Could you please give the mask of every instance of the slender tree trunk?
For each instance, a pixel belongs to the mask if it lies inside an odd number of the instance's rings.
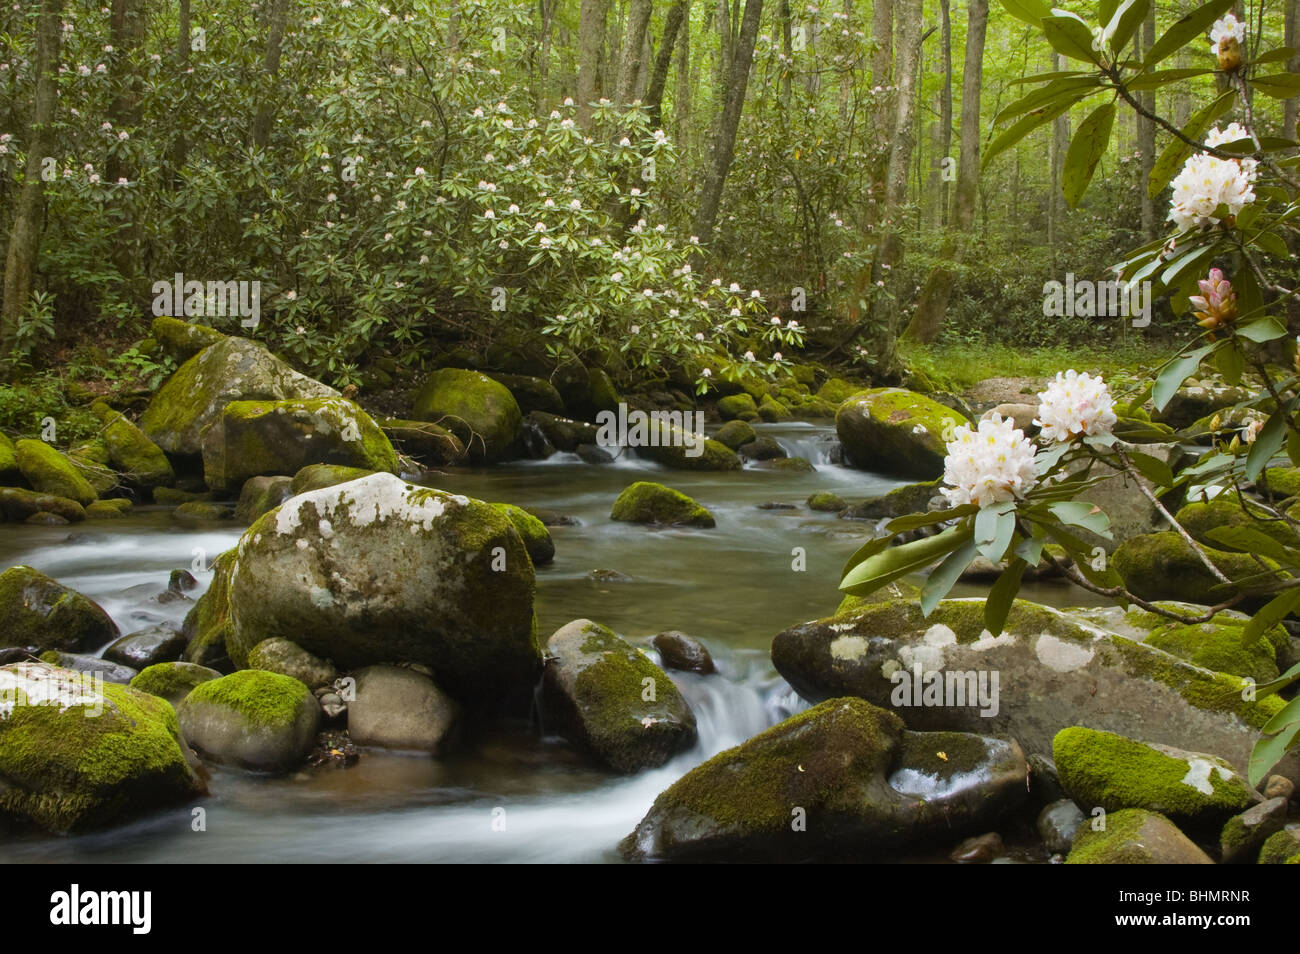
[[[1049,199],[1050,207],[1049,249],[1053,270],[1056,266],[1061,226],[1066,212],[1061,182],[1069,140],[1069,118],[1068,111],[1053,121],[1053,136],[1051,150]],[[1068,69],[1067,60],[1060,54],[1054,54],[1055,67],[1058,71]]]
[[[535,100],[539,105],[548,102],[550,65],[555,12],[559,0],[540,0],[541,30],[539,61],[539,92]]]
[[[793,37],[790,0],[780,0],[778,15],[780,21],[782,34],[782,49],[783,57],[781,74],[780,95],[782,106],[788,110],[792,91],[792,80],[794,71],[793,52]]]
[[[951,29],[950,0],[941,0],[941,52],[944,75],[944,84],[941,91],[939,152],[937,157],[940,168],[951,152],[953,117]],[[949,214],[949,181],[940,173],[937,195],[939,210],[938,221],[940,226],[947,225]]]
[[[693,87],[690,48],[690,33],[689,0],[684,5],[684,14],[677,51],[677,88],[673,106],[676,136],[680,149],[684,152],[690,147],[692,92]]]
[[[665,19],[664,30],[645,98],[651,125],[657,128],[661,124],[662,102],[666,86],[669,69],[674,53],[677,49],[677,37],[687,13],[689,0],[677,0],[669,10]]]
[[[872,12],[872,38],[874,46],[871,67],[874,102],[872,113],[872,124],[875,129],[886,130],[890,128],[890,104],[894,101],[890,90],[893,72],[893,0],[874,0]],[[874,154],[870,159],[870,213],[867,221],[878,222],[884,210],[884,182],[889,153],[887,135],[872,137],[871,149]]]
[[[635,98],[636,83],[642,68],[645,41],[651,13],[651,0],[631,0],[626,29],[624,33],[619,77],[616,89],[615,102],[621,105],[630,105]]]
[[[1285,0],[1284,31],[1284,45],[1293,49],[1300,49],[1300,23],[1300,0]],[[1293,97],[1283,102],[1283,126],[1282,135],[1286,138],[1293,140],[1297,139],[1297,119],[1300,112],[1300,98]],[[1300,73],[1300,51],[1288,61],[1287,69],[1292,73]]]
[[[906,331],[907,338],[923,342],[933,341],[941,329],[955,280],[956,268],[964,259],[972,230],[980,176],[980,114],[984,51],[988,18],[988,0],[970,0],[968,7],[968,25],[963,80],[960,150],[957,182],[953,204],[951,228],[946,237],[940,263],[930,274],[922,291],[915,314]]]
[[[274,122],[277,97],[275,91],[287,18],[288,0],[271,0],[267,20],[268,29],[264,57],[264,70],[270,80],[268,92],[254,120],[252,134],[253,144],[262,150],[267,147]]]
[[[142,83],[138,74],[134,72],[131,62],[132,55],[143,42],[145,29],[145,12],[139,0],[112,0],[110,16],[110,42],[114,49],[109,58],[112,64],[111,77],[116,89],[107,111],[115,131],[128,126],[137,126],[140,118],[139,103]],[[107,182],[115,182],[120,178],[132,178],[133,170],[118,156],[110,155],[106,163],[105,174]]]
[[[694,232],[703,244],[710,241],[719,210],[724,185],[734,154],[735,140],[743,108],[762,11],[763,0],[745,0],[743,17],[732,61],[730,80],[725,90],[726,95],[713,150],[712,161],[706,174],[695,224]]]
[[[57,102],[57,77],[63,0],[42,0],[36,27],[34,72],[35,88],[33,109],[27,142],[27,153],[23,181],[16,200],[13,222],[9,235],[3,283],[3,300],[0,304],[0,377],[9,380],[13,372],[12,357],[17,340],[20,318],[28,304],[33,287],[43,229],[42,216],[43,182],[41,177],[43,160],[52,150],[54,143],[53,124]]]
[[[191,28],[190,0],[179,0],[177,39],[177,58],[179,74],[184,77],[189,67],[190,60]],[[174,185],[180,186],[181,172],[187,160],[188,150],[188,143],[183,133],[180,133],[174,143],[172,160]],[[182,78],[181,83],[187,82]]]
[[[1158,229],[1154,201],[1148,194],[1147,183],[1155,161],[1155,122],[1135,113],[1140,172],[1137,191],[1140,199],[1140,222],[1143,241],[1149,241],[1155,238]],[[1135,57],[1140,60],[1155,42],[1155,5],[1151,4],[1140,32],[1134,36]],[[1156,104],[1155,90],[1136,94],[1145,109],[1154,114]]]
[[[584,129],[591,127],[592,105],[597,99],[599,64],[604,39],[608,0],[581,0],[579,27],[579,43],[577,89],[578,123]]]

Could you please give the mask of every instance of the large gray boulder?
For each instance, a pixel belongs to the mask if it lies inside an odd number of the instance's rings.
[[[967,423],[958,413],[920,394],[900,388],[875,388],[854,395],[842,404],[836,414],[836,427],[847,461],[855,466],[927,480],[941,476],[944,468],[945,445],[944,434],[950,427]]]

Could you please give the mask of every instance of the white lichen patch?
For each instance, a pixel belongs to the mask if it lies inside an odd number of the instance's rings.
[[[899,659],[904,668],[911,670],[919,663],[925,672],[944,669],[945,654],[942,646],[924,644],[904,645],[899,648]]]
[[[1220,778],[1226,781],[1231,780],[1233,773],[1223,766],[1209,759],[1194,757],[1188,760],[1188,772],[1181,782],[1208,796],[1213,795],[1212,775],[1217,772]]]
[[[830,643],[829,650],[832,658],[838,661],[858,662],[864,657],[868,650],[869,646],[868,640],[861,636],[841,636]]]
[[[986,628],[969,647],[972,651],[983,652],[996,648],[1015,644],[1017,636],[1006,631],[995,638]]]
[[[926,645],[940,647],[956,644],[958,640],[954,631],[949,627],[943,624],[934,624],[923,634],[923,641]]]
[[[1094,651],[1091,647],[1075,642],[1065,640],[1049,634],[1043,634],[1038,637],[1035,647],[1035,652],[1040,663],[1057,672],[1070,672],[1082,668],[1090,663],[1094,656]]]
[[[469,500],[462,496],[418,489],[390,474],[380,472],[341,484],[305,493],[292,498],[280,507],[275,520],[277,534],[291,534],[302,526],[304,509],[311,504],[318,521],[328,520],[332,530],[342,521],[357,528],[397,521],[409,524],[413,530],[431,531],[436,520],[446,512],[450,504],[465,506]]]
[[[93,674],[76,672],[42,663],[20,663],[0,670],[0,721],[8,719],[19,706],[55,706],[62,712],[74,706],[101,712],[107,700],[102,693],[102,676],[97,685]]]

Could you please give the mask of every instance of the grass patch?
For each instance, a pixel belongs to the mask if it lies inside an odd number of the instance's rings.
[[[1102,375],[1107,378],[1137,376],[1145,377],[1143,371],[1153,369],[1169,358],[1178,348],[1173,343],[1137,339],[1104,346],[1079,344],[1027,348],[997,343],[925,345],[901,345],[900,354],[905,364],[927,376],[942,390],[961,391],[991,377],[1049,377],[1068,369]]]

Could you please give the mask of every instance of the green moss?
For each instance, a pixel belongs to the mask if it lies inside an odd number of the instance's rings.
[[[1300,495],[1300,468],[1266,468],[1263,473],[1263,481],[1276,498],[1289,497]]]
[[[687,453],[688,445],[687,435],[680,429],[661,421],[652,421],[650,426],[658,428],[657,445],[636,447],[637,455],[672,469],[703,471],[741,470],[741,460],[732,449],[713,439],[705,439],[703,451],[691,456]]]
[[[555,547],[548,529],[541,520],[518,506],[505,503],[494,503],[490,505],[505,515],[521,536],[535,566],[547,563],[554,559]]]
[[[1209,815],[1227,815],[1244,810],[1253,803],[1252,793],[1245,780],[1223,763],[1215,762],[1208,779],[1212,792],[1205,794],[1187,780],[1192,768],[1189,760],[1164,753],[1149,745],[1114,734],[1080,727],[1071,727],[1059,731],[1053,740],[1053,756],[1062,786],[1084,808],[1100,806],[1110,813],[1126,808],[1142,808],[1174,818],[1199,819]]]
[[[750,423],[740,420],[731,420],[720,428],[715,437],[718,442],[735,451],[740,447],[757,439],[757,435]]]
[[[343,483],[366,476],[376,471],[369,469],[329,464],[311,464],[294,473],[289,495],[295,495]]]
[[[95,501],[85,508],[85,518],[89,520],[120,519],[126,515],[126,511],[106,501]]]
[[[1181,508],[1175,515],[1175,519],[1197,541],[1211,547],[1221,546],[1209,538],[1209,531],[1221,527],[1254,529],[1285,545],[1300,546],[1300,538],[1279,518],[1268,519],[1263,508],[1252,508],[1254,516],[1249,513],[1235,500],[1217,498],[1209,502],[1191,503]]]
[[[229,708],[239,713],[256,727],[277,729],[291,727],[296,723],[304,701],[311,697],[311,692],[302,682],[289,676],[262,670],[248,669],[201,683],[194,688],[186,698],[187,706],[206,703]]]
[[[4,618],[4,627],[0,634],[0,646],[36,646],[40,648],[76,652],[95,649],[120,635],[116,626],[102,608],[86,597],[28,566],[17,565],[0,573],[0,618]]]
[[[413,416],[445,427],[456,435],[474,460],[500,461],[510,453],[522,429],[522,415],[516,399],[505,386],[481,373],[462,369],[445,368],[431,374],[417,395],[414,403]]]
[[[212,580],[208,589],[196,602],[185,617],[182,630],[188,642],[184,655],[186,661],[222,671],[229,670],[232,662],[229,645],[231,632],[229,597],[230,580],[236,556],[236,549],[231,549],[219,554],[212,562]],[[248,664],[246,656],[239,661],[244,665]]]
[[[626,488],[616,500],[611,512],[611,520],[655,524],[688,525],[703,527],[715,527],[715,520],[708,510],[684,494],[658,483],[639,481]]]
[[[175,704],[182,700],[198,685],[219,677],[219,673],[204,666],[185,662],[167,662],[148,666],[131,680],[130,687],[168,700]]]
[[[163,352],[180,362],[186,361],[200,351],[226,337],[212,328],[167,316],[156,316],[153,321],[151,335]]]
[[[27,703],[26,691],[20,687],[15,692],[16,705],[8,718],[0,719],[0,774],[9,784],[0,786],[0,811],[31,818],[45,827],[60,832],[100,825],[119,817],[197,794],[202,788],[188,766],[179,743],[180,733],[175,712],[167,701],[119,685],[103,683],[101,701],[102,713],[89,719],[85,704],[65,707]],[[85,686],[78,673],[24,663],[25,672],[40,671],[45,677],[72,680],[73,685]]]
[[[4,520],[12,522],[21,522],[37,512],[54,513],[72,522],[77,522],[85,519],[86,512],[82,505],[74,500],[50,494],[44,494],[22,488],[0,487],[0,510]]]
[[[7,480],[18,474],[19,470],[14,442],[6,435],[0,432],[0,476]]]
[[[1150,859],[1136,843],[1149,816],[1148,812],[1136,808],[1107,813],[1105,830],[1095,832],[1087,823],[1080,826],[1073,846],[1066,860],[1066,864],[1120,864],[1149,863]]]
[[[54,448],[38,440],[27,439],[16,442],[15,449],[17,462],[27,482],[38,492],[72,499],[85,506],[97,499],[96,491],[70,460]]]
[[[133,482],[144,487],[154,487],[170,484],[174,479],[173,468],[165,453],[144,434],[136,425],[101,401],[93,403],[92,410],[103,425],[103,438],[106,443],[110,462]]]
[[[1173,654],[1203,668],[1265,682],[1275,678],[1279,672],[1276,662],[1276,652],[1272,643],[1261,636],[1248,645],[1242,643],[1242,626],[1221,625],[1213,622],[1190,625],[1180,625],[1168,621],[1166,625],[1150,633],[1146,640],[1147,644]]]
[[[840,512],[848,507],[847,501],[835,494],[827,492],[819,492],[810,495],[807,499],[806,504],[810,510],[821,512]]]
[[[1128,590],[1141,598],[1151,600],[1176,600],[1193,604],[1225,599],[1239,592],[1250,594],[1263,592],[1277,567],[1275,562],[1261,556],[1262,565],[1250,554],[1228,552],[1206,547],[1206,554],[1212,562],[1233,584],[1223,584],[1214,577],[1193,549],[1175,531],[1166,531],[1132,537],[1121,545],[1113,554],[1113,564]]]
[[[770,423],[778,423],[792,420],[792,415],[790,409],[779,401],[766,394],[758,406],[758,412],[763,421]]]
[[[770,459],[757,462],[754,466],[758,469],[790,473],[810,473],[815,471],[815,467],[803,457],[784,457]]]
[[[823,401],[836,406],[840,405],[846,400],[862,391],[861,386],[840,378],[831,377],[816,391],[816,397]]]
[[[742,414],[758,415],[758,406],[755,402],[754,398],[747,393],[742,393],[723,397],[718,400],[718,409],[724,420],[740,418]]]
[[[1284,829],[1273,834],[1266,840],[1261,848],[1258,858],[1258,864],[1269,864],[1300,863],[1300,830],[1294,829]]]
[[[598,368],[593,368],[588,371],[590,390],[590,404],[592,409],[598,412],[605,410],[616,410],[622,399],[609,374]]]

